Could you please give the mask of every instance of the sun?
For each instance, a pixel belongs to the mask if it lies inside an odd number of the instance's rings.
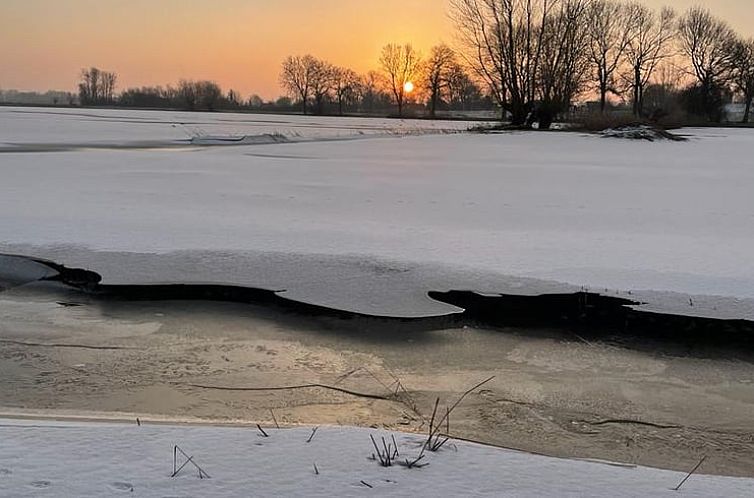
[[[411,93],[413,92],[415,87],[414,86],[413,82],[409,81],[408,81],[404,83],[403,88],[405,93]]]

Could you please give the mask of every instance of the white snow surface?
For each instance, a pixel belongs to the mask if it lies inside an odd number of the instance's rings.
[[[678,493],[672,490],[685,477],[683,473],[594,462],[552,458],[456,441],[437,453],[427,455],[428,467],[410,470],[400,466],[385,468],[368,458],[374,453],[369,434],[391,441],[391,432],[341,427],[321,427],[309,444],[310,428],[267,430],[269,437],[264,439],[255,428],[151,425],[79,422],[64,422],[0,419],[0,495],[11,497],[74,496],[78,497],[123,496],[141,497],[314,496],[416,496],[614,497],[661,496],[706,497],[710,496],[747,497],[754,495],[754,480],[700,475],[693,475]],[[199,479],[197,470],[190,464],[173,479],[173,445],[179,445],[211,478]],[[395,433],[402,458],[416,456],[421,440],[419,436]]]
[[[358,138],[366,136],[405,135],[464,131],[476,123],[465,121],[443,121],[379,119],[351,117],[307,117],[296,115],[247,114],[235,113],[205,113],[174,111],[150,111],[138,110],[0,107],[0,147],[21,144],[112,145],[147,144],[197,144],[216,145],[234,139],[247,143],[264,142],[266,136],[271,143],[282,140],[299,141]]]
[[[436,276],[466,271],[471,277],[455,282],[449,275],[444,287],[503,292],[509,288],[504,276],[521,277],[587,287],[592,290],[649,291],[650,304],[664,300],[657,293],[678,293],[663,309],[688,307],[688,295],[723,296],[706,300],[708,311],[731,317],[720,309],[735,310],[735,317],[754,317],[754,130],[738,129],[687,129],[688,142],[609,141],[598,136],[559,132],[393,136],[406,127],[425,133],[460,129],[461,124],[368,119],[179,113],[148,111],[59,111],[2,108],[0,112],[0,142],[87,144],[106,140],[174,139],[184,133],[170,123],[177,116],[206,124],[208,136],[243,136],[247,126],[259,126],[266,133],[286,133],[291,122],[307,142],[170,149],[77,148],[58,152],[0,152],[0,250],[25,246],[37,257],[68,256],[60,263],[69,264],[86,250],[163,255],[171,265],[188,250],[209,269],[200,276],[185,274],[181,280],[260,285],[254,275],[265,272],[244,264],[244,254],[289,256],[302,280],[318,271],[306,267],[310,258],[353,258],[371,262],[389,261],[393,282],[400,279],[401,269],[436,264]],[[322,304],[391,315],[390,299],[359,305],[353,303],[355,280],[368,289],[386,275],[377,269],[367,277],[347,269],[331,279],[352,283],[346,292],[328,289]],[[174,280],[176,270],[152,264],[147,276],[150,281]],[[317,303],[317,290],[298,291],[295,277],[274,284]],[[90,265],[108,278],[109,272],[143,274],[135,267],[123,268],[114,262],[106,268]],[[335,138],[354,138],[367,127],[377,128],[369,138],[332,141],[331,128],[337,129]],[[417,291],[438,290],[413,281],[404,285]],[[394,306],[405,303],[405,293],[392,293]],[[84,116],[89,113],[110,115],[110,122]],[[212,274],[212,261],[225,270]]]

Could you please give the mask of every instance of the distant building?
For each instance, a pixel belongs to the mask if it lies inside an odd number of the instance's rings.
[[[724,116],[723,120],[727,122],[739,123],[742,122],[745,111],[745,103],[730,103],[725,105],[724,112]]]

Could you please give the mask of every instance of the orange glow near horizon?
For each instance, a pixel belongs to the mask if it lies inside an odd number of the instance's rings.
[[[80,69],[95,66],[118,73],[118,90],[133,86],[174,84],[180,79],[208,79],[216,81],[226,89],[234,89],[247,96],[255,92],[267,100],[282,94],[278,81],[279,65],[286,56],[308,53],[360,72],[376,69],[381,47],[388,43],[411,43],[424,54],[439,41],[454,45],[453,25],[448,15],[449,0],[210,0],[111,0],[96,2],[89,0],[3,0],[0,9],[0,89],[38,90],[57,89],[74,92]],[[729,21],[743,34],[754,37],[754,11],[749,0],[645,0],[652,6],[667,4],[682,10],[692,4],[703,4]]]

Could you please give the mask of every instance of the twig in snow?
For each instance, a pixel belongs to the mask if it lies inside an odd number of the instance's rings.
[[[432,451],[437,451],[447,442],[447,438],[441,441],[440,438],[441,437],[440,430],[445,422],[449,419],[450,415],[468,395],[485,384],[493,380],[495,377],[491,376],[463,393],[455,403],[446,409],[446,415],[444,416],[435,424],[436,413],[439,402],[439,397],[436,401],[435,406],[430,424],[430,429],[428,438],[423,447],[423,449],[429,449]]]
[[[360,483],[365,486],[369,488],[373,488],[374,487],[363,480],[361,480]]]
[[[314,462],[313,465],[314,470],[315,474],[315,475],[319,475],[320,473],[317,467],[316,462]]]
[[[306,442],[306,443],[310,443],[314,437],[317,432],[317,431],[319,428],[320,427],[315,427],[312,431],[309,437]]]
[[[187,455],[178,445],[174,445],[173,456],[174,454],[173,467],[174,471],[171,477],[176,477],[181,470],[190,462],[198,470],[200,479],[206,478],[210,478],[210,475],[199,466],[193,459],[195,457]],[[187,460],[180,467],[176,468],[177,462],[177,453],[180,452]]]
[[[260,425],[261,424],[256,424],[256,425],[262,436],[266,438],[269,437],[269,436]]]
[[[141,426],[141,423],[139,418],[137,416],[136,418],[137,426]]]
[[[707,458],[707,455],[704,455],[699,462],[688,474],[679,484],[678,486],[674,488],[674,491],[679,491],[680,489],[685,483],[701,466]]]
[[[426,456],[423,451],[418,457],[413,460],[406,459],[404,464],[400,463],[409,469],[417,468],[421,468],[425,467],[429,465],[429,463],[421,463],[421,460]]]
[[[176,477],[179,472],[187,465],[190,463],[193,463],[193,456],[191,456],[179,467],[175,470],[171,476],[172,477]],[[201,477],[201,470],[200,472],[200,479]]]
[[[372,455],[374,460],[379,459],[379,462],[382,467],[391,467],[399,454],[396,441],[393,435],[392,439],[393,443],[388,443],[383,435],[382,440],[382,448],[380,448],[374,438],[370,433],[370,438],[375,449],[376,454]]]

